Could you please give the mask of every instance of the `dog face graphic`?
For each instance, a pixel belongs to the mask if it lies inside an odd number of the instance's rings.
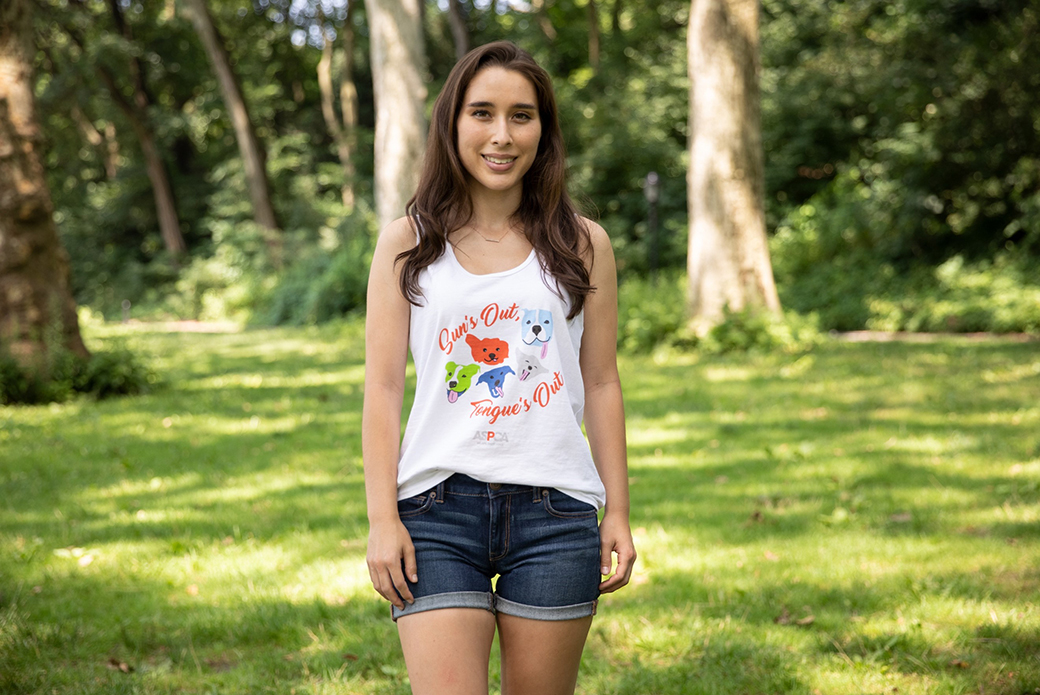
[[[475,364],[467,365],[460,365],[453,362],[448,362],[445,367],[447,372],[445,380],[447,389],[447,398],[450,403],[456,402],[459,396],[471,387],[473,378],[479,371],[479,366]]]
[[[537,376],[548,371],[541,363],[537,356],[519,352],[518,355],[518,367],[519,371],[517,375],[519,380],[526,381],[528,378]]]
[[[551,311],[538,309],[524,309],[521,321],[522,338],[524,343],[528,345],[547,342],[551,339],[553,332],[553,321]]]
[[[471,334],[467,334],[465,339],[467,344],[470,346],[473,359],[482,364],[494,366],[502,364],[509,354],[509,349],[508,345],[505,341],[495,338],[480,339]]]
[[[545,358],[548,347],[548,343],[552,337],[553,331],[553,319],[551,311],[540,309],[523,309],[521,324],[522,340],[527,345],[542,345],[541,358]]]
[[[511,367],[506,366],[488,371],[482,374],[478,380],[478,383],[486,383],[493,398],[501,398],[504,394],[503,387],[507,374],[516,374]]]

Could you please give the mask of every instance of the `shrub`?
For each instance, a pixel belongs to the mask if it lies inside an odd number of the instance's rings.
[[[123,395],[132,395],[146,392],[160,383],[158,375],[140,361],[133,353],[123,348],[95,352],[85,360],[66,350],[51,348],[43,359],[34,364],[28,365],[18,361],[5,350],[0,350],[0,404],[4,405],[61,402],[78,393],[100,399]]]

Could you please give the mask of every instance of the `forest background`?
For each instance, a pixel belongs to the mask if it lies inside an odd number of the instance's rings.
[[[181,4],[172,2],[37,0],[37,99],[47,147],[45,162],[62,243],[70,255],[75,301],[103,317],[229,319],[261,324],[318,323],[362,308],[370,251],[378,231],[373,200],[374,109],[368,23],[364,3],[339,0],[223,0],[209,3],[266,159],[277,232],[256,223],[233,127],[202,41]],[[1037,35],[1039,8],[1028,0],[763,0],[761,11],[761,94],[766,216],[774,272],[784,309],[810,316],[823,329],[1039,332],[1040,315],[1040,52],[1027,50]],[[607,229],[614,243],[622,283],[621,346],[639,350],[669,340],[682,325],[687,229],[688,99],[686,32],[690,2],[442,0],[422,3],[429,108],[461,48],[506,37],[531,51],[554,77],[569,154],[571,190],[584,209]],[[127,102],[134,102],[168,175],[184,252],[163,242],[139,124],[128,118]],[[357,90],[349,168],[337,154],[346,84]],[[659,173],[658,235],[652,234],[643,186],[649,171]],[[322,69],[333,84],[334,102],[323,104]]]

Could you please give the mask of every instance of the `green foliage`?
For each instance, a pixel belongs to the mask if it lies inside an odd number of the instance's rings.
[[[129,350],[122,348],[94,352],[86,360],[64,350],[51,347],[43,357],[30,364],[20,362],[4,350],[0,350],[0,405],[31,404],[62,402],[77,394],[84,394],[98,400],[118,396],[146,393],[160,383],[158,375],[143,363],[138,356]]]
[[[623,352],[636,354],[649,351],[659,345],[666,343],[687,347],[695,339],[686,326],[686,277],[684,273],[672,271],[658,275],[657,280],[635,276],[624,277],[618,288],[618,348]]]
[[[797,353],[809,350],[822,342],[824,338],[819,329],[817,316],[813,315],[803,316],[790,311],[778,316],[769,312],[747,308],[740,311],[733,311],[726,307],[723,320],[711,328],[698,343],[697,348],[709,354],[723,354],[755,351],[766,352]]]

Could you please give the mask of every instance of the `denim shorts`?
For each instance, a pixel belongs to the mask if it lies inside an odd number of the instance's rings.
[[[601,580],[599,534],[596,508],[554,489],[508,484],[487,484],[457,473],[430,490],[398,502],[399,516],[410,534],[416,551],[418,582],[407,582],[415,600],[402,610],[392,607],[392,618],[440,608],[478,608],[526,618],[545,620],[565,620],[595,615]],[[498,575],[493,589],[491,579]]]

